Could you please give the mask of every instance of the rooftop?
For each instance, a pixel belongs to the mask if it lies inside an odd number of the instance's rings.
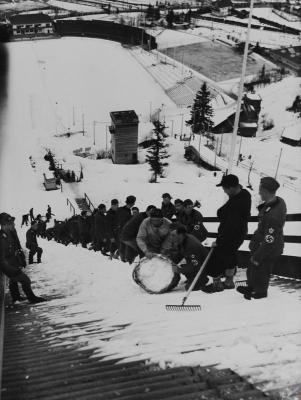
[[[138,117],[134,110],[128,110],[124,111],[114,111],[110,112],[110,115],[113,122],[118,125],[138,123],[139,121]]]
[[[35,14],[22,14],[10,16],[9,19],[10,23],[14,25],[29,24],[44,23],[48,23],[52,21],[52,20],[48,15],[41,13],[37,13]]]

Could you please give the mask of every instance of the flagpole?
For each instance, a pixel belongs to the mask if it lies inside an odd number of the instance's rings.
[[[246,70],[248,51],[250,36],[251,28],[252,16],[254,0],[250,0],[250,8],[248,21],[247,32],[244,50],[242,69],[242,72],[240,80],[236,112],[232,136],[231,145],[228,164],[228,173],[231,174],[233,166],[234,160],[234,156],[236,144],[237,136],[241,106],[243,92],[244,86],[244,82]]]

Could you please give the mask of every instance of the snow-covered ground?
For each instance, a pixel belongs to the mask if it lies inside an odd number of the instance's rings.
[[[283,393],[282,400],[298,399],[297,389],[300,385],[301,372],[300,347],[300,319],[296,311],[300,305],[300,292],[288,287],[271,286],[268,299],[248,302],[235,291],[226,291],[218,294],[208,295],[201,292],[193,292],[188,303],[201,305],[202,312],[167,312],[164,304],[180,304],[183,294],[183,283],[173,292],[162,295],[151,295],[144,292],[134,282],[131,277],[132,267],[115,260],[109,261],[98,253],[75,247],[67,247],[51,242],[40,240],[44,250],[42,266],[31,268],[35,289],[44,295],[54,298],[48,305],[55,306],[56,312],[53,314],[46,303],[39,307],[50,322],[68,326],[68,333],[64,330],[58,339],[80,343],[82,348],[93,348],[95,356],[100,354],[107,359],[124,357],[124,362],[147,359],[153,362],[159,362],[160,367],[186,365],[216,365],[222,368],[231,368],[240,374],[248,378],[263,390],[271,390]],[[83,328],[72,329],[72,325],[81,322],[92,322],[101,320],[105,332],[113,330],[108,341],[108,333],[94,335],[88,334]],[[115,332],[113,326],[129,325]],[[240,277],[244,277],[244,272],[240,271]]]
[[[144,150],[139,153],[140,165],[113,165],[110,160],[92,160],[75,157],[72,152],[76,147],[93,147],[93,121],[97,121],[95,128],[96,149],[106,148],[106,125],[110,125],[109,110],[135,109],[140,119],[140,139],[149,134],[151,127],[148,121],[150,111],[164,105],[162,113],[171,134],[172,124],[174,132],[179,133],[190,110],[177,109],[164,92],[126,50],[116,43],[94,39],[66,39],[6,44],[10,58],[9,81],[9,94],[1,123],[2,146],[0,176],[1,185],[0,209],[15,214],[18,230],[21,222],[20,216],[33,207],[35,213],[45,213],[47,204],[51,205],[56,218],[62,219],[70,215],[65,196],[71,199],[86,192],[96,205],[103,202],[107,204],[115,196],[122,202],[128,194],[137,195],[137,205],[142,211],[149,203],[160,204],[162,192],[170,192],[173,197],[199,199],[202,205],[201,213],[211,217],[224,200],[223,191],[215,186],[222,174],[216,176],[183,159],[183,142],[169,137],[170,151],[168,174],[159,184],[150,184],[148,166],[143,164]],[[43,264],[37,269],[31,268],[35,289],[47,296],[66,298],[52,300],[53,304],[65,303],[59,314],[48,314],[47,303],[40,306],[48,318],[68,324],[77,321],[103,319],[104,327],[124,323],[131,324],[122,331],[116,332],[110,341],[102,340],[103,336],[88,339],[84,332],[80,331],[78,338],[108,357],[124,356],[128,360],[148,358],[163,365],[217,364],[223,367],[229,367],[248,377],[264,390],[292,388],[300,383],[300,319],[296,313],[301,295],[292,288],[289,292],[272,285],[268,299],[246,302],[237,292],[231,291],[213,295],[193,292],[190,302],[203,305],[202,314],[166,313],[164,305],[170,303],[179,304],[183,295],[183,285],[170,294],[154,296],[144,293],[132,280],[130,267],[115,260],[111,262],[99,254],[80,248],[62,246],[56,243],[39,240],[44,249]],[[44,160],[45,148],[51,148],[64,166],[76,169],[82,165],[84,177],[82,184],[63,185],[63,191],[45,192],[42,183],[42,173],[47,171],[47,164]],[[70,138],[53,136],[70,130],[79,132],[82,127],[82,114],[84,114],[85,135],[74,133]],[[29,155],[37,162],[34,170],[30,165]],[[255,193],[253,199],[253,215],[258,201]],[[297,159],[285,168],[293,170]],[[293,395],[285,394],[282,399],[295,399]],[[20,233],[24,245],[25,228]],[[188,133],[188,128],[183,125],[183,133]],[[280,195],[287,194],[282,187]]]
[[[88,5],[80,4],[76,2],[69,2],[57,0],[47,0],[47,4],[51,6],[56,7],[63,9],[72,11],[85,12],[93,12],[102,11],[102,9],[100,5],[96,4],[93,6]]]

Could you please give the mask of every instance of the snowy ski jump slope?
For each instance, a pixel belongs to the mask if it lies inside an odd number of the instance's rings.
[[[296,399],[301,376],[300,344],[300,319],[296,311],[300,306],[300,284],[299,290],[288,284],[273,283],[267,299],[258,301],[246,301],[240,294],[233,290],[211,295],[200,292],[193,292],[187,304],[201,304],[202,312],[167,312],[164,304],[179,304],[184,294],[183,282],[176,291],[162,295],[149,295],[136,285],[131,277],[132,267],[117,260],[111,261],[97,253],[73,246],[66,247],[57,243],[40,240],[44,250],[44,260],[42,266],[30,268],[36,291],[52,298],[50,306],[58,305],[53,315],[47,304],[43,305],[44,316],[53,322],[68,326],[68,331],[63,329],[57,340],[63,340],[70,344],[79,343],[85,349],[95,349],[95,355],[106,355],[105,359],[124,357],[124,362],[138,360],[148,359],[152,362],[159,362],[160,367],[186,365],[209,365],[216,364],[221,368],[231,368],[240,374],[247,377],[261,389],[284,394],[282,399]],[[84,329],[72,329],[72,323],[89,322],[90,330],[101,318],[104,331],[113,330],[109,341],[106,333],[94,335]],[[129,324],[122,330],[114,331],[114,326]],[[240,277],[244,277],[244,272],[240,272]]]

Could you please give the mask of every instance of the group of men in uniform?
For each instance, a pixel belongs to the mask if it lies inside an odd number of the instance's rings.
[[[207,238],[208,233],[203,223],[203,215],[195,208],[196,204],[190,199],[183,200],[177,199],[172,204],[172,198],[169,193],[163,193],[161,208],[150,205],[142,213],[135,206],[136,196],[127,196],[124,206],[119,206],[118,200],[113,198],[109,211],[103,203],[92,213],[82,212],[81,216],[75,216],[64,222],[57,222],[54,227],[46,230],[46,237],[53,238],[66,244],[70,242],[79,243],[85,248],[91,242],[91,248],[131,264],[137,256],[151,258],[156,254],[161,254],[172,259],[175,274],[186,276],[186,289],[188,289],[209,252],[201,243]],[[209,293],[235,288],[233,279],[237,266],[237,251],[247,236],[251,205],[251,194],[240,185],[237,175],[224,175],[218,186],[222,187],[229,200],[217,210],[219,225],[216,241],[211,245],[214,249],[207,265],[194,288]],[[259,219],[258,228],[254,233],[250,242],[251,257],[247,270],[247,278],[248,286],[236,288],[247,299],[259,299],[267,296],[270,275],[275,262],[282,253],[284,244],[283,229],[286,217],[286,209],[285,202],[275,194],[280,185],[274,178],[266,177],[261,179],[259,190],[263,203],[259,208]],[[37,253],[37,262],[41,261],[42,252],[36,241],[37,224],[33,223],[27,234],[27,246],[30,251],[29,262],[33,262],[33,256]],[[2,217],[0,221],[2,228],[0,232],[1,258],[0,267],[5,274],[8,269],[1,266],[11,263],[5,259],[9,253],[3,251],[11,238]],[[212,277],[212,283],[208,284],[208,276]],[[21,248],[17,244],[13,251]]]

